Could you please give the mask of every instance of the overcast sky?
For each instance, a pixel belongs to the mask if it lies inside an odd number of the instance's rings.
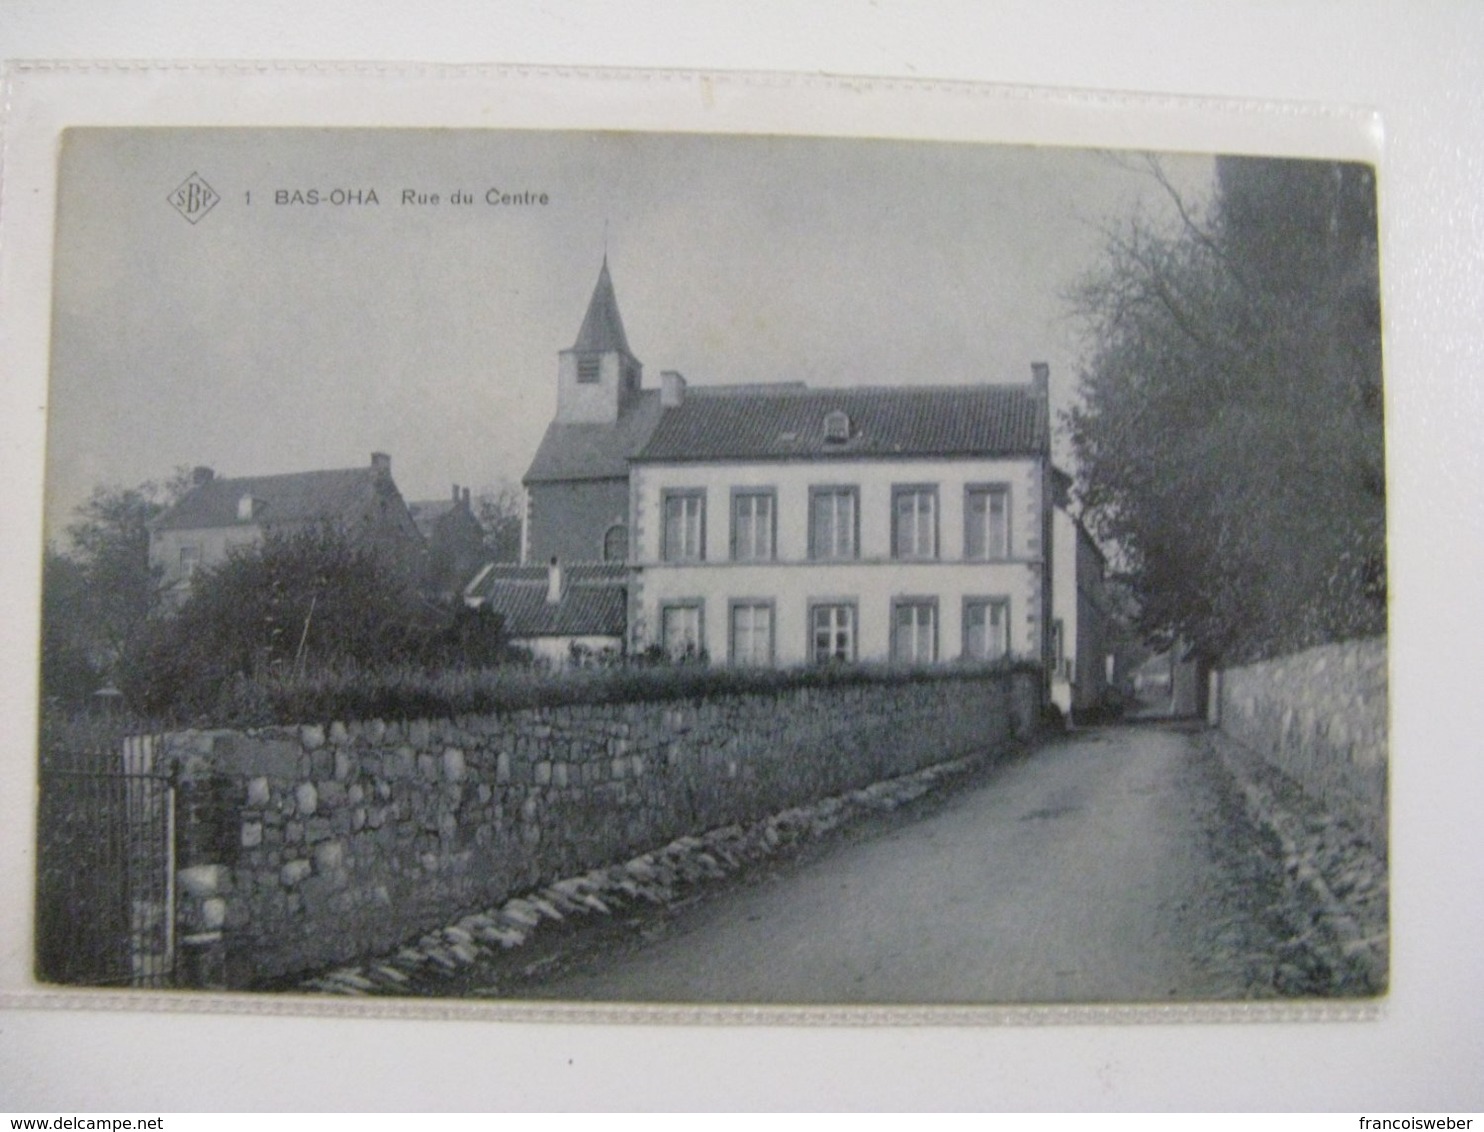
[[[359,465],[376,449],[392,454],[394,477],[407,499],[443,498],[454,482],[479,489],[521,476],[555,407],[557,352],[572,345],[606,250],[630,346],[645,365],[646,386],[673,368],[697,384],[799,380],[821,386],[1025,381],[1033,360],[1051,363],[1054,408],[1069,403],[1082,346],[1062,300],[1068,286],[1098,260],[1104,227],[1142,211],[1168,217],[1162,191],[1130,161],[1085,151],[910,142],[706,136],[468,131],[71,130],[61,160],[48,452],[48,526],[53,538],[95,484],[128,485],[202,463],[229,477]],[[191,224],[166,199],[195,172],[221,199]],[[1209,191],[1210,159],[1165,158],[1166,168],[1194,199]],[[488,192],[546,195],[547,204],[487,204]],[[378,204],[329,203],[332,191],[376,195]],[[440,195],[438,204],[403,204],[403,191]],[[312,189],[320,204],[277,202]]]

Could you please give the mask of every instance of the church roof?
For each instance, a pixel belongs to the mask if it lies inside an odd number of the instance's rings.
[[[573,349],[580,352],[604,353],[609,351],[630,352],[605,256],[595,288]]]
[[[645,444],[661,415],[660,394],[658,390],[644,390],[623,409],[615,423],[587,424],[551,422],[523,480],[525,484],[582,480],[627,478],[628,461]]]
[[[699,389],[688,390],[681,405],[667,408],[634,460],[771,460],[853,458],[1004,456],[1044,453],[1049,442],[1044,402],[1031,384],[983,385],[792,389],[765,396],[697,396]],[[844,440],[826,438],[826,416],[843,412],[848,422],[848,436]]]

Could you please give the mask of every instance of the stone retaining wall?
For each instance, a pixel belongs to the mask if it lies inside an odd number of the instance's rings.
[[[1221,729],[1254,750],[1299,783],[1307,793],[1332,810],[1345,815],[1382,848],[1386,844],[1387,750],[1387,702],[1386,639],[1380,638],[1323,646],[1278,659],[1219,673],[1219,722]]]
[[[746,821],[975,752],[992,753],[1034,730],[1039,708],[1038,678],[1020,675],[956,676],[666,702],[533,709],[447,720],[183,732],[164,737],[164,755],[180,771],[178,913],[183,972],[197,984],[240,987],[393,948],[409,937],[539,884],[629,857],[689,833]]]

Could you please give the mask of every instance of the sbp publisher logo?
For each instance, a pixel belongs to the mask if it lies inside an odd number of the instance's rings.
[[[200,175],[194,172],[169,195],[168,202],[190,223],[195,224],[210,211],[221,198]]]

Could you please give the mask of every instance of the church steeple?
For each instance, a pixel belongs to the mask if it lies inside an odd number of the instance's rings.
[[[616,421],[630,400],[638,395],[642,378],[642,364],[630,352],[605,254],[597,282],[573,347],[560,353],[557,420],[566,423],[611,423]]]
[[[605,254],[599,276],[573,349],[581,353],[603,353],[613,350],[628,354],[629,348],[617,302]]]

